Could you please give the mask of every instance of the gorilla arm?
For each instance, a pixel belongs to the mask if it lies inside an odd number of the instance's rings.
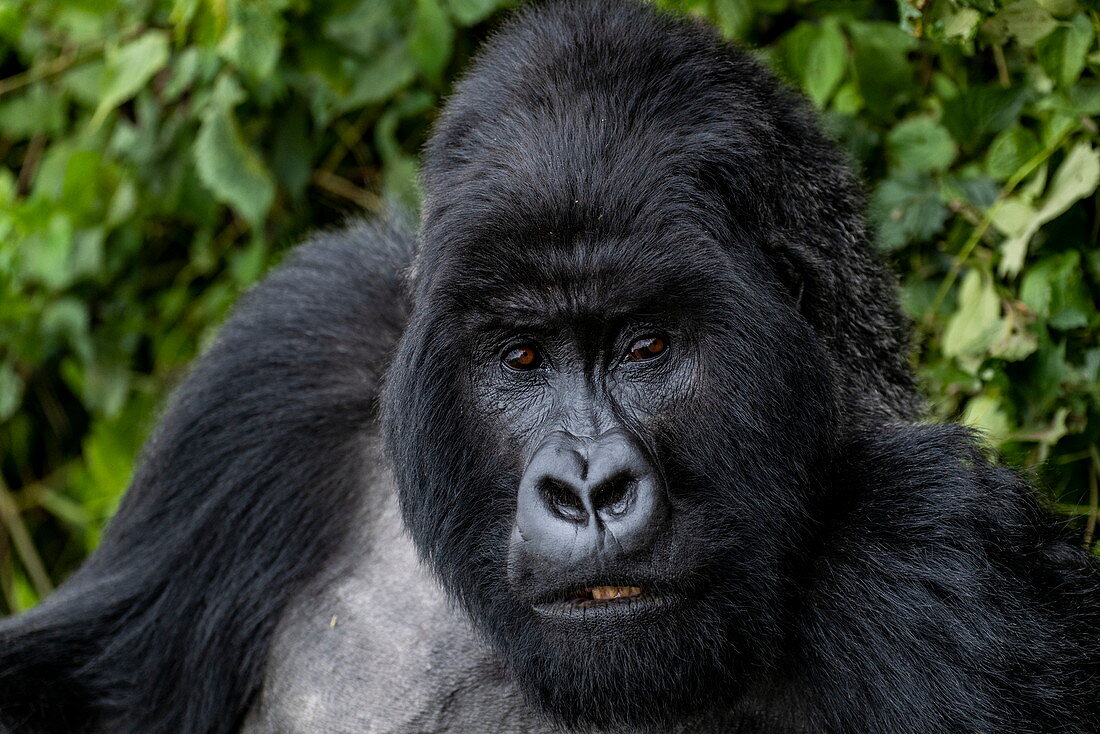
[[[359,224],[302,248],[244,298],[213,345],[175,395],[140,464],[132,484],[95,555],[55,595],[25,615],[0,622],[0,731],[223,732],[235,731],[260,683],[270,636],[286,602],[333,554],[366,494],[367,445],[376,428],[377,394],[390,352],[403,327],[407,308],[400,274],[411,258],[412,236],[395,225]]]
[[[853,730],[901,734],[935,731],[1062,732],[1093,732],[1100,709],[1100,637],[1097,633],[1100,573],[1087,554],[1064,540],[1056,523],[1038,503],[1034,490],[1013,472],[988,461],[970,434],[957,426],[891,425],[874,427],[856,438],[837,472],[839,479],[824,512],[822,550],[813,562],[797,627],[796,687],[806,693],[813,730],[840,731]]]

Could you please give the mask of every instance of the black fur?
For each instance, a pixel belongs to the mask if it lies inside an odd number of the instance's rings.
[[[21,731],[224,732],[236,730],[260,683],[272,630],[290,596],[320,571],[338,547],[366,493],[363,446],[382,430],[386,437],[407,525],[427,561],[502,656],[533,705],[577,727],[662,727],[672,720],[760,720],[765,731],[1095,733],[1100,715],[1100,573],[1091,557],[1064,540],[1027,485],[986,459],[962,429],[922,425],[892,278],[870,252],[859,185],[804,103],[742,52],[728,48],[708,29],[631,3],[587,1],[550,4],[518,16],[491,40],[439,120],[423,162],[426,197],[418,253],[399,226],[363,225],[319,238],[249,294],[174,400],[101,547],[80,572],[41,606],[0,626],[0,730]],[[638,625],[606,638],[568,637],[540,627],[507,584],[506,547],[521,465],[488,404],[483,376],[494,356],[488,337],[529,314],[607,323],[609,314],[634,311],[673,323],[692,377],[687,399],[665,403],[657,386],[651,415],[627,416],[660,465],[675,513],[667,572],[697,599],[657,626]],[[383,427],[378,422],[379,390],[385,378]]]
[[[270,634],[287,599],[322,566],[345,532],[349,509],[361,501],[362,447],[376,424],[379,381],[405,319],[405,300],[399,274],[411,257],[409,233],[361,223],[300,248],[280,269],[245,297],[213,346],[177,392],[102,543],[90,560],[50,600],[0,627],[0,727],[15,732],[228,732],[236,729],[261,680]]]

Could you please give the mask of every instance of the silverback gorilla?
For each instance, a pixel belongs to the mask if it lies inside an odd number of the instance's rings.
[[[711,30],[631,2],[576,0],[521,12],[488,43],[442,113],[423,159],[424,207],[418,236],[393,219],[319,236],[250,293],[174,397],[99,551],[50,600],[0,628],[0,727],[10,732],[495,732],[612,731],[1088,734],[1097,732],[1100,713],[1100,572],[1090,556],[1067,541],[1024,482],[990,462],[962,428],[923,424],[891,277],[869,248],[859,184],[806,106],[745,53],[725,45]]]

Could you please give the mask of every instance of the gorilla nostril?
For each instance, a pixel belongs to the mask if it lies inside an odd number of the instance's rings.
[[[590,498],[592,506],[595,511],[615,517],[620,517],[626,514],[630,509],[638,481],[630,471],[621,471],[601,482],[591,490]]]
[[[588,513],[581,498],[575,489],[567,483],[554,477],[546,476],[538,480],[537,490],[547,508],[554,514],[567,521],[582,524],[587,523]]]

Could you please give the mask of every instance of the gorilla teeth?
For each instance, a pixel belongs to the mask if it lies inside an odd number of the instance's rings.
[[[599,601],[621,598],[628,598],[637,597],[642,595],[642,589],[639,587],[627,586],[600,586],[586,589],[587,594],[589,594],[591,599]]]

